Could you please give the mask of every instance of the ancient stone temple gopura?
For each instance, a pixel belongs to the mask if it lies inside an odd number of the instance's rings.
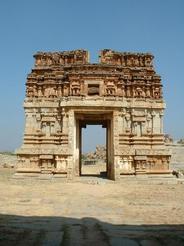
[[[27,78],[26,87],[26,97],[24,102],[25,116],[25,125],[24,142],[21,148],[17,150],[18,160],[18,164],[17,173],[30,174],[44,174],[59,175],[72,179],[81,175],[81,132],[82,128],[89,124],[96,124],[101,125],[106,128],[106,141],[107,155],[106,172],[109,179],[115,180],[126,175],[134,175],[167,174],[171,173],[169,166],[170,154],[164,145],[163,136],[163,115],[165,104],[162,95],[162,89],[161,78],[155,71],[153,65],[153,55],[149,53],[140,53],[118,52],[108,49],[100,51],[99,63],[93,64],[89,62],[89,53],[85,50],[80,50],[57,52],[39,52],[34,55],[35,61],[34,67]]]

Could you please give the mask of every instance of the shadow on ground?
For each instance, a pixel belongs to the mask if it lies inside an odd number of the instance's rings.
[[[94,218],[82,218],[82,219],[62,217],[29,217],[10,215],[0,215],[0,246],[19,245],[25,246],[34,245],[56,245],[60,246],[79,245],[101,245],[99,246],[107,245],[118,246],[120,245],[135,246],[139,245],[144,246],[151,246],[168,245],[173,246],[184,245],[184,225],[116,225],[100,221]]]

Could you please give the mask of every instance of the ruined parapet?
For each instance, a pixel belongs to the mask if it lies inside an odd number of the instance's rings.
[[[35,68],[59,66],[63,66],[75,64],[88,64],[89,62],[89,52],[84,50],[75,50],[73,51],[54,52],[38,52],[34,55],[35,61]]]
[[[146,67],[153,68],[153,60],[154,56],[150,53],[146,53],[120,52],[114,51],[109,49],[105,49],[101,51],[100,56],[100,63],[105,64],[121,66],[126,67]]]

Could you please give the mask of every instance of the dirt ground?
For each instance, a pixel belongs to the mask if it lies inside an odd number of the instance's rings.
[[[72,182],[68,182],[63,179],[47,179],[43,180],[31,179],[12,179],[13,169],[0,169],[0,245],[60,245],[64,246],[69,245],[118,245],[134,245],[150,246],[155,245],[184,245],[184,184],[167,179],[152,180],[123,178],[119,182],[115,182],[97,177],[83,177]]]

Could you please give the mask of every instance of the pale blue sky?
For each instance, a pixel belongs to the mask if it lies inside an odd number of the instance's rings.
[[[164,94],[167,105],[167,109],[165,113],[165,132],[169,133],[176,138],[184,137],[184,81],[183,77],[184,65],[184,0],[87,0],[0,0],[0,96],[0,150],[13,150],[21,145],[23,135],[24,121],[24,114],[22,106],[24,100],[26,76],[31,70],[34,61],[32,56],[36,52],[41,50],[46,51],[69,50],[77,49],[81,48],[89,50],[91,54],[91,62],[96,62],[99,49],[109,48],[122,51],[152,52],[155,56],[154,63],[157,71],[162,77],[164,88]],[[93,141],[91,141],[89,147],[93,145]],[[96,133],[91,132],[92,135]]]

